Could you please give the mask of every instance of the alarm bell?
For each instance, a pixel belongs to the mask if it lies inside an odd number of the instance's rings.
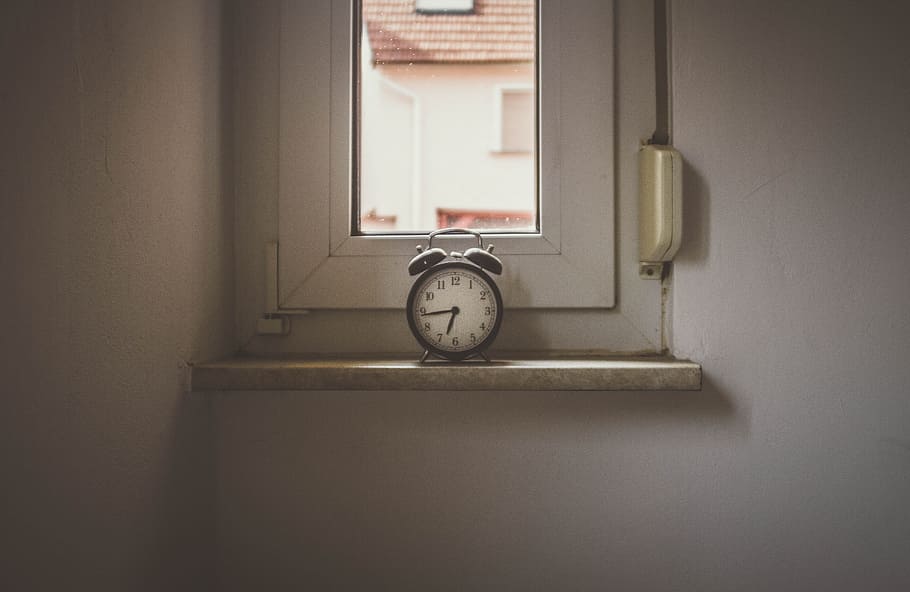
[[[492,253],[494,246],[489,244],[485,250],[476,246],[464,252],[464,257],[473,263],[486,270],[496,274],[501,274],[503,269],[502,262],[495,256]]]
[[[431,232],[428,236],[429,243],[426,251],[422,246],[417,246],[418,254],[408,263],[408,271],[410,275],[416,275],[438,263],[447,257],[446,251],[439,247],[433,248],[432,243],[435,236],[442,234],[467,234],[474,235],[478,241],[478,246],[470,248],[462,254],[452,251],[451,256],[458,258],[462,257],[485,270],[498,274],[502,273],[503,266],[499,258],[492,254],[494,246],[489,244],[484,250],[483,245],[483,239],[480,233],[472,230],[459,228],[445,228]]]
[[[419,245],[418,250],[423,252],[421,252],[410,261],[408,265],[408,271],[410,275],[416,275],[445,259],[447,255],[443,249],[439,248],[431,248],[424,252]]]

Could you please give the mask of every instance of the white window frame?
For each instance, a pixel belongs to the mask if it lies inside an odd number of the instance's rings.
[[[402,308],[410,282],[404,270],[421,236],[351,236],[351,63],[351,4],[350,0],[281,1],[280,45],[278,239],[278,312],[306,309],[355,309]],[[505,271],[500,281],[507,308],[612,308],[616,302],[614,175],[613,2],[608,0],[540,0],[540,158],[539,162],[540,232],[531,234],[484,234],[504,260]]]

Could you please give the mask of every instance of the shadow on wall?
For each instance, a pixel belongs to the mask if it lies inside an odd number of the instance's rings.
[[[592,428],[612,424],[660,425],[666,428],[676,427],[683,428],[694,423],[722,427],[745,436],[749,425],[748,412],[737,408],[732,398],[725,394],[707,377],[701,391],[541,392],[508,391],[492,392],[397,392],[389,395],[386,408],[392,413],[383,413],[390,426],[398,423],[404,428],[421,426],[428,421],[427,429],[434,429],[440,423],[469,426],[473,429],[508,428],[513,435],[525,426],[536,433],[539,429],[562,427],[572,428],[584,424]]]
[[[701,392],[346,392],[224,393],[215,397],[219,559],[219,577],[224,589],[415,589],[415,582],[449,584],[438,589],[559,589],[566,584],[560,566],[573,565],[576,580],[595,590],[605,574],[604,556],[617,529],[629,529],[628,516],[649,515],[641,531],[624,531],[634,545],[653,545],[647,534],[647,523],[665,524],[684,514],[686,475],[705,468],[749,435],[750,417],[709,380]],[[701,468],[683,462],[694,454],[706,459]]]
[[[710,192],[705,178],[684,158],[683,179],[683,193],[684,197],[683,212],[683,241],[677,257],[677,261],[688,262],[703,261],[707,259],[710,242]]]
[[[721,431],[736,438],[749,438],[750,411],[739,405],[706,375],[701,391],[549,392],[506,391],[486,392],[415,391],[371,392],[331,391],[327,392],[223,393],[215,400],[216,418],[223,436],[237,431],[236,438],[229,441],[231,447],[248,438],[257,444],[280,443],[282,449],[294,448],[313,438],[363,442],[383,434],[399,440],[409,434],[448,434],[457,438],[470,438],[473,432],[499,432],[505,437],[514,437],[526,430],[532,434],[561,433],[571,435],[582,429],[611,434],[610,427],[645,427],[652,425],[666,430],[710,427],[715,433]]]
[[[161,442],[163,448],[161,470],[153,491],[148,492],[153,503],[149,510],[154,517],[154,530],[148,533],[147,548],[142,564],[136,567],[136,576],[141,576],[146,583],[159,589],[183,590],[177,582],[206,582],[211,580],[214,561],[215,508],[212,500],[214,493],[214,462],[211,435],[211,405],[204,394],[191,393],[188,388],[188,372],[184,366],[178,369],[182,389],[166,413],[167,431]],[[193,560],[189,560],[185,557],[187,548],[195,548]],[[187,525],[179,530],[174,525]]]

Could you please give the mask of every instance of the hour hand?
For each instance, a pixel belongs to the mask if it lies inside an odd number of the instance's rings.
[[[446,334],[450,334],[455,318],[460,311],[458,307],[452,307],[451,311],[452,313],[447,327]]]

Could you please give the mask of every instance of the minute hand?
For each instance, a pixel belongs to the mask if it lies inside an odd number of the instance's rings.
[[[428,316],[453,313],[456,307],[451,308],[443,310],[434,311],[420,314],[422,315],[420,316]]]

